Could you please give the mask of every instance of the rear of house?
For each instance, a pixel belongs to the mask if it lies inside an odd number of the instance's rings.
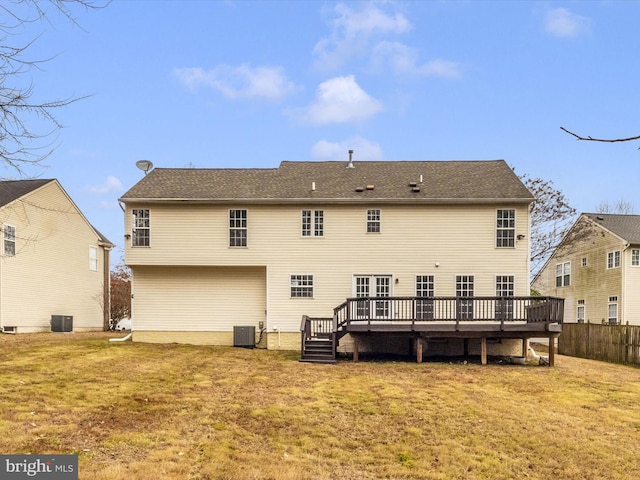
[[[119,199],[125,204],[126,262],[133,274],[132,294],[133,340],[147,342],[178,342],[221,345],[234,345],[234,326],[255,328],[255,341],[269,349],[300,349],[300,325],[302,315],[326,317],[348,297],[419,296],[525,296],[529,294],[529,207],[533,197],[504,161],[405,162],[283,162],[278,169],[154,169]],[[495,341],[494,351],[512,351],[514,346]],[[338,348],[346,352],[351,345],[347,335]],[[394,338],[386,338],[387,347],[393,349]]]
[[[50,331],[52,327],[52,316],[56,327],[66,331],[102,330],[108,321],[109,305],[109,250],[114,246],[90,225],[88,221],[56,180],[23,180],[0,182],[0,219],[2,223],[2,261],[0,265],[0,331],[18,333]]]

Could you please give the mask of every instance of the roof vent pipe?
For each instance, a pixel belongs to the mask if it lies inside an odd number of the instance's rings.
[[[348,168],[355,168],[354,163],[353,165],[353,160],[352,158],[354,150],[348,150],[349,156],[349,161],[347,167]]]

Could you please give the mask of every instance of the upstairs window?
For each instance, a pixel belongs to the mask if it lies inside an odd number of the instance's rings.
[[[499,209],[497,212],[497,220],[496,243],[497,247],[515,247],[515,209]]]
[[[90,246],[89,249],[89,269],[92,271],[97,271],[98,269],[98,248],[95,246]]]
[[[3,238],[4,236],[3,249],[4,255],[9,256],[15,256],[16,248],[16,227],[4,224],[3,227]]]
[[[631,259],[631,265],[634,266],[640,266],[640,249],[634,249],[632,250]]]
[[[147,247],[150,246],[150,213],[149,209],[132,209],[132,246],[136,247],[143,246]]]
[[[556,287],[565,287],[570,285],[571,273],[571,262],[566,262],[564,263],[556,264]]]
[[[607,255],[607,269],[617,268],[620,267],[620,263],[621,253],[620,251],[615,251],[613,252],[609,252]]]
[[[291,280],[291,292],[290,294],[292,298],[313,298],[313,275],[291,275],[290,282]]]
[[[367,212],[367,233],[380,233],[381,229],[381,211],[378,209],[368,209]]]
[[[323,211],[319,210],[311,211],[313,210],[302,210],[302,237],[322,237],[324,234],[324,218]]]
[[[229,247],[247,247],[247,210],[238,210],[234,209],[229,211]]]

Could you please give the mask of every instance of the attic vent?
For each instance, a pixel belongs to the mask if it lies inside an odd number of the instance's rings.
[[[410,188],[411,186],[412,188],[417,186],[417,182],[410,182],[409,184]]]
[[[601,216],[596,216],[596,219],[600,221],[604,220],[605,219]]]
[[[362,187],[356,187],[355,191],[358,192],[363,192],[364,190],[364,188]]]
[[[368,190],[374,190],[374,185],[370,184],[371,185],[367,185],[366,188]]]
[[[418,186],[412,188],[412,192],[420,192],[420,187],[416,187]]]

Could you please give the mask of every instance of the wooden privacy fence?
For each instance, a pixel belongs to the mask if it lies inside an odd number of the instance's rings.
[[[640,365],[640,326],[633,325],[617,325],[582,323],[563,323],[563,333],[558,337],[558,354],[623,364]]]

